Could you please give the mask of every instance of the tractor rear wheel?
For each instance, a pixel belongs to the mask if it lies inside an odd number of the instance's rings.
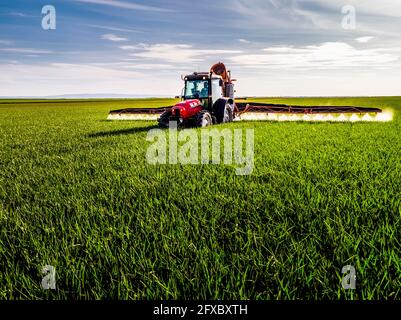
[[[227,101],[222,99],[220,99],[220,100],[216,102],[215,113],[216,113],[217,123],[223,123],[232,122],[234,117],[234,106]]]
[[[196,126],[199,127],[205,127],[213,124],[213,122],[212,117],[208,111],[200,111],[196,117]]]
[[[172,111],[170,110],[166,110],[168,111],[163,112],[159,118],[158,121],[159,126],[163,128],[169,128],[169,120],[172,115]]]
[[[230,122],[232,122],[234,118],[234,106],[231,104],[227,102],[225,105],[224,110],[223,123]]]

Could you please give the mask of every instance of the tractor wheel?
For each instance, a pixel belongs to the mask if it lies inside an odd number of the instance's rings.
[[[227,102],[225,105],[224,112],[223,121],[221,122],[225,123],[228,122],[232,122],[234,118],[234,105]]]
[[[222,99],[218,101],[217,101],[215,110],[217,121],[217,123],[223,123],[232,122],[234,118],[234,108],[233,104],[231,104],[227,101]]]
[[[199,127],[205,127],[213,124],[213,121],[211,116],[209,112],[205,111],[201,111],[196,117],[196,126]]]
[[[169,128],[169,120],[172,115],[172,111],[170,110],[166,110],[168,111],[163,112],[159,118],[158,121],[159,126],[163,128]]]

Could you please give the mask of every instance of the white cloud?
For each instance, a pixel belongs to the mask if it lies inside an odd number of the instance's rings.
[[[245,39],[241,39],[243,38],[237,40],[242,43],[248,44],[251,42]]]
[[[234,50],[194,49],[192,45],[184,44],[140,44],[135,46],[124,46],[119,48],[127,50],[136,50],[137,52],[132,53],[131,56],[145,59],[150,60],[157,60],[169,62],[174,63],[188,63],[204,61],[205,58],[211,56],[232,54],[239,53],[242,51]]]
[[[132,33],[142,33],[142,31],[135,30],[133,29],[123,28],[108,26],[96,25],[92,24],[88,24],[84,26],[86,26],[98,29],[113,31],[125,32]]]
[[[124,70],[120,70],[116,68],[98,66],[94,65],[81,64],[65,63],[53,63],[48,66],[54,70],[51,74],[54,74],[57,78],[60,73],[64,77],[75,79],[100,79],[108,77],[119,77],[124,78],[136,76],[140,76],[142,74],[136,72]]]
[[[0,48],[0,52],[12,53],[21,54],[50,54],[55,52],[48,50],[37,49],[27,48]]]
[[[379,67],[393,67],[395,63],[399,62],[400,54],[390,53],[383,49],[367,49],[363,50],[354,48],[348,44],[340,42],[328,42],[324,44],[301,47],[272,47],[264,49],[262,54],[250,54],[234,56],[230,58],[233,63],[246,66],[254,66],[275,69],[279,68],[294,69],[324,69],[335,68],[339,69],[344,68],[355,68],[366,67],[370,68]]]
[[[368,71],[363,70],[359,71],[354,71],[346,73],[333,70],[329,72],[325,70],[305,72],[302,70],[288,72],[280,69],[258,72],[243,74],[241,70],[237,68],[231,68],[235,72],[234,76],[239,79],[236,85],[237,95],[240,96],[341,96],[365,96],[396,95],[399,90],[399,71],[384,70]]]
[[[12,16],[23,17],[27,17],[30,16],[26,14],[21,12],[11,12],[8,14]]]
[[[140,43],[136,45],[128,45],[120,46],[119,48],[123,50],[138,50],[143,49],[147,47],[147,44],[141,43]]]
[[[116,79],[130,79],[134,77],[142,76],[142,73],[129,70],[122,70],[113,67],[92,65],[75,63],[61,63],[39,64],[34,65],[21,63],[22,64],[4,64],[0,65],[2,72],[0,78],[1,81],[7,78],[17,81],[28,80],[33,82],[38,81],[60,81],[60,84],[71,81],[76,81],[78,87],[82,85],[87,81],[93,81],[93,83],[107,79],[113,78]]]
[[[301,10],[301,4],[303,3],[292,0],[279,1],[275,0],[232,0],[230,3],[229,9],[244,17],[237,22],[244,28],[249,28],[257,30],[261,28],[278,29],[285,30],[292,29],[295,24],[298,29],[308,27],[312,27],[317,23],[318,15],[312,12]]]
[[[119,62],[96,62],[88,64],[87,66],[91,66],[107,68],[117,68],[120,70],[130,69],[145,70],[156,70],[160,71],[168,69],[175,68],[177,67],[171,64],[151,63],[141,63],[143,59],[121,59],[121,61]]]
[[[373,39],[375,38],[371,36],[366,36],[364,37],[360,37],[355,39],[357,42],[362,43],[367,43]]]
[[[134,10],[148,11],[159,12],[171,12],[172,10],[156,7],[139,4],[126,1],[110,0],[74,0],[76,1],[84,3],[102,5],[110,6],[112,7],[125,9]]]
[[[123,37],[120,37],[114,34],[103,34],[101,38],[105,40],[116,42],[128,41],[128,39]]]
[[[0,63],[0,84],[0,96],[41,96],[86,93],[90,94],[103,93],[150,95],[162,94],[173,96],[179,92],[182,84],[179,75],[173,74],[164,75],[160,74],[155,78],[152,72],[125,69],[120,66],[102,66],[73,63],[34,64],[18,63]]]
[[[124,68],[129,69],[148,70],[160,70],[171,69],[175,68],[173,65],[169,64],[127,64],[122,66]]]
[[[170,69],[164,63],[147,64],[140,62],[132,64],[124,62],[112,63],[94,63],[90,65],[74,63],[33,64],[25,64],[10,61],[9,63],[0,63],[0,96],[41,96],[85,93],[89,94],[104,93],[148,95],[160,95],[173,96],[179,93],[182,87],[182,82],[179,76],[181,72],[172,64]],[[225,60],[233,75],[237,79],[236,88],[238,96],[320,96],[329,95],[333,96],[348,95],[395,95],[399,90],[399,80],[400,68],[370,70],[366,68],[352,70],[345,72],[334,69],[329,71],[320,69],[306,71],[298,68],[288,70],[279,66],[268,70],[258,64],[254,70],[252,65],[237,65]],[[157,70],[157,77],[147,70]],[[158,72],[163,69],[170,72]]]

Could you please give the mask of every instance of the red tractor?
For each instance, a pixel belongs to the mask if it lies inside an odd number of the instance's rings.
[[[235,105],[234,96],[234,85],[229,73],[223,63],[218,63],[213,65],[209,72],[195,73],[188,75],[184,77],[185,85],[182,97],[182,101],[170,109],[163,112],[158,120],[159,125],[163,127],[168,127],[170,121],[177,121],[179,125],[192,125],[198,127],[203,127],[214,124],[230,122],[234,120],[234,109]]]

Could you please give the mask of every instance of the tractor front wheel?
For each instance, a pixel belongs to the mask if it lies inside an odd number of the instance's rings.
[[[170,110],[166,110],[168,111],[163,112],[159,118],[158,121],[159,126],[162,128],[169,128],[169,122],[171,115],[172,117],[172,111]]]
[[[199,127],[206,127],[213,124],[212,116],[211,116],[209,112],[205,111],[201,111],[196,117],[196,126]]]

